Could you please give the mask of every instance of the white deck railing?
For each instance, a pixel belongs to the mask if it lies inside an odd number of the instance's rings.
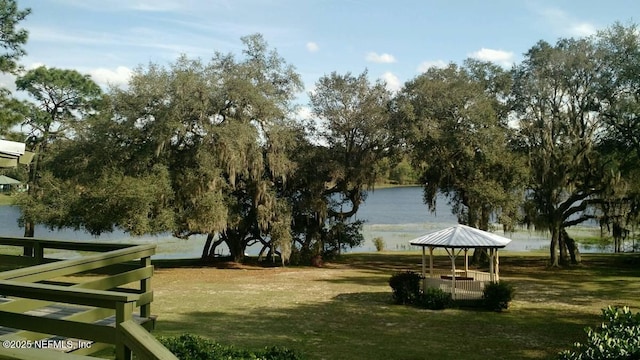
[[[427,273],[423,283],[423,290],[429,287],[434,288],[438,288],[447,293],[451,293],[454,300],[466,300],[481,299],[483,294],[484,287],[490,282],[490,274],[474,270],[456,270],[455,288],[451,289],[454,283],[452,279],[452,272],[443,270],[434,270],[431,276]]]

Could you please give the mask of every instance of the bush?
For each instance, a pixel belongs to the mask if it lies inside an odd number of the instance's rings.
[[[384,241],[382,237],[376,237],[372,240],[375,247],[378,252],[383,251],[385,247],[385,245]]]
[[[503,281],[498,282],[491,282],[483,289],[483,304],[486,309],[499,312],[509,308],[510,303],[513,298],[515,291],[512,285]]]
[[[420,294],[419,299],[417,305],[423,308],[434,310],[441,310],[449,307],[452,305],[453,301],[450,293],[444,291],[438,288],[427,288],[424,293]]]
[[[232,346],[226,346],[201,337],[189,334],[184,334],[177,337],[162,337],[158,340],[181,360],[243,360],[247,359],[258,360],[302,360],[303,358],[291,350],[280,347],[268,347],[259,351],[252,351],[237,349]]]
[[[600,327],[594,330],[590,328],[586,329],[588,339],[585,344],[575,343],[573,350],[566,350],[558,354],[558,359],[563,360],[580,360],[613,359],[625,360],[640,359],[640,313],[633,314],[627,306],[620,310],[616,308],[609,307],[603,310],[603,322]]]
[[[392,296],[396,304],[414,304],[418,301],[420,294],[420,286],[421,276],[415,272],[409,271],[394,274],[389,280],[389,284],[392,289]]]

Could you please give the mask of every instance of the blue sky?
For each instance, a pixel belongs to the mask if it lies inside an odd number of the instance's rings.
[[[406,81],[416,76],[428,66],[441,66],[449,62],[459,63],[469,57],[493,61],[507,67],[521,60],[522,55],[539,40],[554,42],[560,37],[576,37],[587,36],[618,21],[626,24],[637,21],[640,14],[640,0],[595,1],[591,0],[554,1],[480,0],[385,0],[53,0],[17,0],[20,8],[29,7],[33,12],[22,24],[31,33],[26,49],[28,54],[21,62],[28,68],[41,65],[73,69],[92,75],[99,84],[125,84],[133,68],[150,63],[168,64],[181,54],[208,60],[215,51],[239,53],[242,47],[239,37],[258,32],[301,74],[307,90],[311,90],[318,78],[333,71],[359,73],[367,69],[372,79],[384,79],[390,88],[396,90]],[[6,75],[0,82],[9,85]]]

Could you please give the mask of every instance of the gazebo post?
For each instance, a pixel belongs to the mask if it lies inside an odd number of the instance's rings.
[[[429,267],[430,278],[433,278],[433,252],[434,248],[433,247],[429,247],[430,262]]]
[[[495,261],[495,250],[494,248],[490,248],[489,250],[490,258],[490,263],[489,261],[490,269],[489,267],[490,281],[495,283],[494,259]]]
[[[422,250],[422,277],[425,278],[426,274],[426,257],[425,248],[423,245]]]
[[[445,249],[449,255],[452,265],[451,291],[452,299],[455,300],[456,298],[456,291],[455,293],[456,285],[456,273],[455,260],[456,256],[455,252],[455,248],[451,248],[451,251],[449,251],[449,248],[445,248]]]
[[[499,251],[496,247],[495,252],[495,277],[497,283],[499,280]]]
[[[469,264],[468,257],[468,248],[465,248],[464,251],[465,269],[465,277],[468,277],[469,266],[467,265]]]
[[[425,248],[426,247],[422,246],[422,287],[422,291],[425,291],[426,287],[426,259]]]

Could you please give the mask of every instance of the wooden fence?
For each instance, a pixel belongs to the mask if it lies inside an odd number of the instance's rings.
[[[134,352],[137,359],[178,359],[148,333],[155,326],[155,318],[150,314],[153,295],[151,284],[153,269],[150,258],[155,252],[155,245],[133,245],[58,241],[27,238],[0,238],[0,245],[12,247],[26,247],[34,249],[34,257],[15,256],[11,257],[16,264],[31,265],[0,273],[0,338],[3,342],[0,352],[0,359],[94,359],[87,356],[108,347],[115,346],[116,359],[129,360]],[[62,260],[47,258],[46,253],[51,250],[68,250],[89,252],[77,258]]]

